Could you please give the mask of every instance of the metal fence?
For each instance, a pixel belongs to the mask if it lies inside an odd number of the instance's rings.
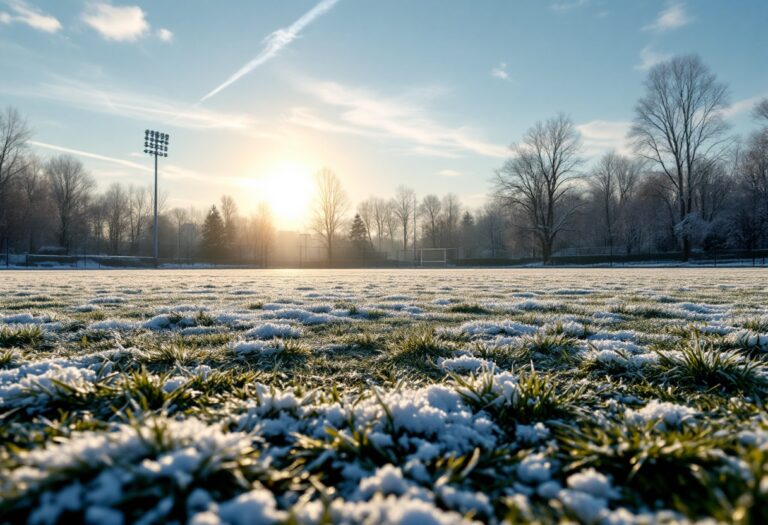
[[[655,263],[662,265],[678,264],[683,262],[683,252],[653,252],[647,253],[616,255],[595,254],[585,255],[560,255],[551,257],[548,266],[619,266],[637,264],[644,264],[651,265]],[[759,250],[741,250],[702,252],[694,252],[690,254],[687,264],[701,266],[759,266],[764,267],[768,262],[768,248]],[[528,257],[524,258],[468,258],[455,261],[460,266],[520,266],[541,264],[541,258]]]
[[[151,268],[157,266],[192,266],[258,268],[263,266],[239,260],[218,260],[163,258],[156,261],[153,257],[130,256],[10,254],[0,253],[0,267],[59,268],[87,269],[110,268]],[[335,259],[331,265],[326,261],[302,261],[299,265],[269,264],[269,267],[328,268],[375,268],[445,266],[450,267],[463,267],[524,266],[541,265],[541,259],[534,257],[477,257],[473,258],[459,257],[455,250],[447,251],[440,260],[423,260],[418,251],[409,250],[401,252],[396,259],[388,259],[380,256]],[[635,265],[650,266],[658,264],[664,266],[681,264],[683,257],[681,252],[658,252],[617,255],[594,254],[584,255],[558,255],[551,257],[548,266],[630,266]],[[693,266],[727,266],[766,267],[768,263],[768,249],[755,250],[736,250],[708,252],[692,252],[686,264]]]

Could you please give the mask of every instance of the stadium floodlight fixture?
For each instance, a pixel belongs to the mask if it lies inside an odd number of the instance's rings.
[[[156,265],[158,260],[158,163],[158,157],[162,157],[167,158],[168,154],[169,134],[153,130],[146,129],[144,139],[144,153],[154,157],[154,213],[153,236],[153,254]]]

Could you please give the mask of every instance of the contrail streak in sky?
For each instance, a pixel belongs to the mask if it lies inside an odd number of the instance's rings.
[[[282,48],[288,45],[298,37],[301,31],[315,20],[333,8],[339,0],[323,0],[288,27],[279,29],[267,36],[264,41],[265,45],[264,49],[253,59],[242,67],[224,82],[200,99],[199,104],[212,97],[244,76],[276,56]]]

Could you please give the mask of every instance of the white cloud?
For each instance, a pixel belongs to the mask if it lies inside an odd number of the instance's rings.
[[[303,107],[294,107],[289,110],[286,121],[292,124],[325,132],[343,134],[349,134],[373,136],[380,136],[372,132],[368,133],[364,132],[358,128],[337,123],[331,122],[315,114],[311,109]]]
[[[149,173],[153,173],[154,169],[150,167],[149,156],[146,164],[142,164],[135,162],[78,149],[36,141],[29,141],[29,144],[36,147],[80,157],[108,163]],[[209,182],[212,178],[183,167],[165,162],[158,170],[164,179],[197,181],[200,182]],[[219,182],[236,180],[232,177],[218,177]],[[118,172],[113,174],[113,178],[119,178],[124,176],[124,173]],[[99,170],[100,174],[105,174],[104,170]]]
[[[59,152],[92,159],[99,160],[148,172],[154,171],[148,166],[134,162],[84,151],[37,141],[28,141],[30,145]]]
[[[144,121],[156,122],[163,125],[190,129],[217,129],[231,131],[258,138],[275,138],[276,135],[260,130],[255,120],[244,114],[228,114],[200,108],[189,107],[174,100],[164,99],[145,93],[130,92],[120,88],[104,87],[55,76],[55,81],[16,89],[3,88],[0,92],[22,97],[37,98],[56,101],[66,105],[90,111]]]
[[[505,62],[501,62],[491,70],[491,75],[496,78],[504,80],[509,80],[509,75],[507,71],[507,65]]]
[[[86,24],[94,29],[105,39],[116,41],[134,41],[148,33],[149,27],[144,11],[138,6],[115,6],[104,3],[93,3],[82,15],[82,19]]]
[[[170,42],[172,41],[174,36],[173,32],[166,28],[160,28],[156,33],[158,38],[164,42]]]
[[[682,27],[690,23],[692,19],[686,12],[684,2],[674,1],[667,4],[667,7],[659,13],[654,23],[644,27],[645,30],[666,31]]]
[[[43,32],[53,33],[61,29],[61,23],[54,17],[45,13],[21,0],[8,0],[7,4],[13,13],[0,13],[0,22],[8,24],[15,22],[21,23]]]
[[[322,0],[301,17],[286,28],[281,28],[273,32],[264,39],[264,48],[256,57],[242,67],[225,81],[200,99],[200,103],[210,98],[255,69],[273,58],[285,47],[298,38],[302,30],[318,18],[333,8],[339,0]]]
[[[738,100],[722,110],[721,114],[724,118],[729,119],[752,110],[755,106],[758,103],[765,98],[765,95],[761,95]]]
[[[461,173],[455,170],[449,169],[444,169],[437,173],[441,176],[448,177],[456,177],[461,176]]]
[[[654,51],[650,46],[645,46],[640,53],[640,63],[634,66],[636,69],[643,70],[647,70],[659,63],[669,59],[672,55],[668,53]]]
[[[435,157],[449,159],[458,159],[463,156],[456,152],[435,148],[417,145],[406,150],[405,153],[418,156]]]
[[[631,127],[631,122],[625,121],[614,121],[595,120],[575,126],[580,133],[586,155],[598,155],[609,151],[614,150],[620,153],[628,153],[630,149],[627,139],[627,135]]]
[[[340,111],[337,117],[349,132],[363,134],[376,133],[383,137],[404,141],[423,152],[432,150],[444,156],[468,152],[483,156],[501,158],[507,157],[509,153],[506,147],[488,142],[476,137],[473,132],[465,127],[450,127],[434,121],[423,109],[424,103],[421,99],[417,105],[406,97],[390,98],[363,89],[346,86],[333,82],[310,81],[306,80],[300,83],[299,88],[309,93],[322,102]]]

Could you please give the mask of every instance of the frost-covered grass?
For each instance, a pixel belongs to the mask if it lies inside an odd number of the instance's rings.
[[[312,523],[536,523],[575,522],[587,524],[684,523],[710,519],[725,523],[768,523],[768,277],[766,270],[602,270],[250,271],[2,272],[0,285],[0,521],[37,523]]]

